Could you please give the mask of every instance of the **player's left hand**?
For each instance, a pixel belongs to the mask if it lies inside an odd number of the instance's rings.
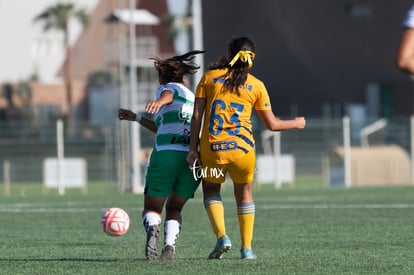
[[[192,169],[196,167],[201,165],[201,161],[200,161],[198,152],[190,150],[188,154],[187,155],[186,159],[190,169]]]
[[[158,113],[158,112],[163,105],[158,101],[151,101],[147,103],[145,107],[145,111],[150,114],[153,114]]]

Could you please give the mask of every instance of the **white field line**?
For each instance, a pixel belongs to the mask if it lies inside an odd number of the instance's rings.
[[[320,204],[298,205],[280,205],[274,204],[276,205],[262,205],[258,208],[265,209],[409,209],[414,208],[414,204]]]
[[[298,205],[290,204],[266,204],[256,203],[256,209],[304,209],[414,209],[414,204],[296,204]],[[63,205],[56,207],[56,205],[48,206],[45,204],[35,204],[25,203],[23,204],[0,204],[0,213],[59,213],[94,212],[103,212],[106,208],[88,207],[73,207],[73,205],[66,207]],[[134,209],[129,208],[128,211],[141,211],[143,210],[138,208]]]
[[[79,203],[71,202],[66,202],[58,205],[43,203],[21,203],[5,204],[0,203],[0,213],[62,213],[97,212],[104,212],[106,208],[99,208],[93,205],[89,207],[83,204],[79,207],[75,206]],[[140,209],[137,208],[135,209],[128,208],[129,211],[142,211],[142,208]],[[114,207],[113,205],[109,207]]]
[[[96,212],[103,213],[105,210],[105,208],[72,208],[54,208],[42,207],[22,208],[4,207],[0,207],[0,213],[77,213],[84,212],[82,213],[92,212]],[[135,208],[137,209],[132,208],[128,208],[128,211],[133,212],[141,212],[143,208]]]
[[[18,208],[8,207],[10,208],[4,207],[0,207],[0,213],[69,213],[90,212],[102,212],[103,214],[104,209],[82,208]]]

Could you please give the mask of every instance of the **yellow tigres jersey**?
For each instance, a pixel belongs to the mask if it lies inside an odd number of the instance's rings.
[[[207,99],[203,127],[200,142],[200,151],[201,159],[207,158],[211,160],[216,160],[216,163],[223,164],[234,161],[242,157],[248,152],[254,149],[255,144],[252,131],[251,117],[252,109],[259,110],[271,110],[271,106],[269,96],[264,84],[252,75],[248,75],[246,83],[239,89],[240,95],[234,92],[223,92],[224,75],[228,69],[208,70],[201,79],[196,91],[196,97]]]

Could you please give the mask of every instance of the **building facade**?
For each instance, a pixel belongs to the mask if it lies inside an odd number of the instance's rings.
[[[413,2],[409,0],[392,1],[384,0],[371,1],[365,0],[354,1],[344,0],[339,1],[319,0],[312,1],[302,0],[287,1],[247,0],[237,1],[237,5],[232,1],[209,0],[203,2],[204,39],[206,52],[206,65],[225,52],[229,39],[234,36],[249,36],[257,43],[257,52],[253,73],[265,82],[270,94],[274,109],[278,115],[285,116],[297,115],[339,117],[350,112],[361,110],[371,118],[412,115],[414,111],[413,83],[409,77],[396,69],[395,60],[397,48],[402,32],[402,22],[408,9]]]

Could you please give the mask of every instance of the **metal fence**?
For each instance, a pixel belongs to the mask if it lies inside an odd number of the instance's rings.
[[[22,122],[0,122],[0,164],[8,163],[8,177],[12,183],[43,182],[43,161],[49,157],[57,157],[56,121],[47,121],[35,126]],[[121,144],[122,123],[128,124],[130,122],[120,122],[115,119],[106,126],[95,126],[76,124],[76,131],[70,135],[66,130],[64,137],[64,157],[75,157],[85,159],[87,164],[88,181],[100,181],[119,182],[125,170],[120,167],[122,155],[128,152],[128,144]],[[295,162],[295,177],[312,176],[323,178],[323,159],[332,149],[343,144],[342,118],[307,118],[307,127],[303,130],[286,131],[281,133],[281,153],[294,155]],[[400,117],[398,118],[388,119],[386,127],[370,135],[368,139],[370,145],[391,144],[401,146],[408,154],[410,150],[410,117]],[[264,129],[260,122],[254,117],[253,122],[258,154],[269,154],[268,149],[264,150],[261,134]],[[141,148],[152,148],[154,135],[143,128],[140,132],[141,138]],[[360,146],[361,142],[360,135],[360,128],[353,125],[351,120],[351,146]],[[0,183],[4,180],[6,171],[2,168],[0,172]],[[145,169],[144,159],[141,168]]]

